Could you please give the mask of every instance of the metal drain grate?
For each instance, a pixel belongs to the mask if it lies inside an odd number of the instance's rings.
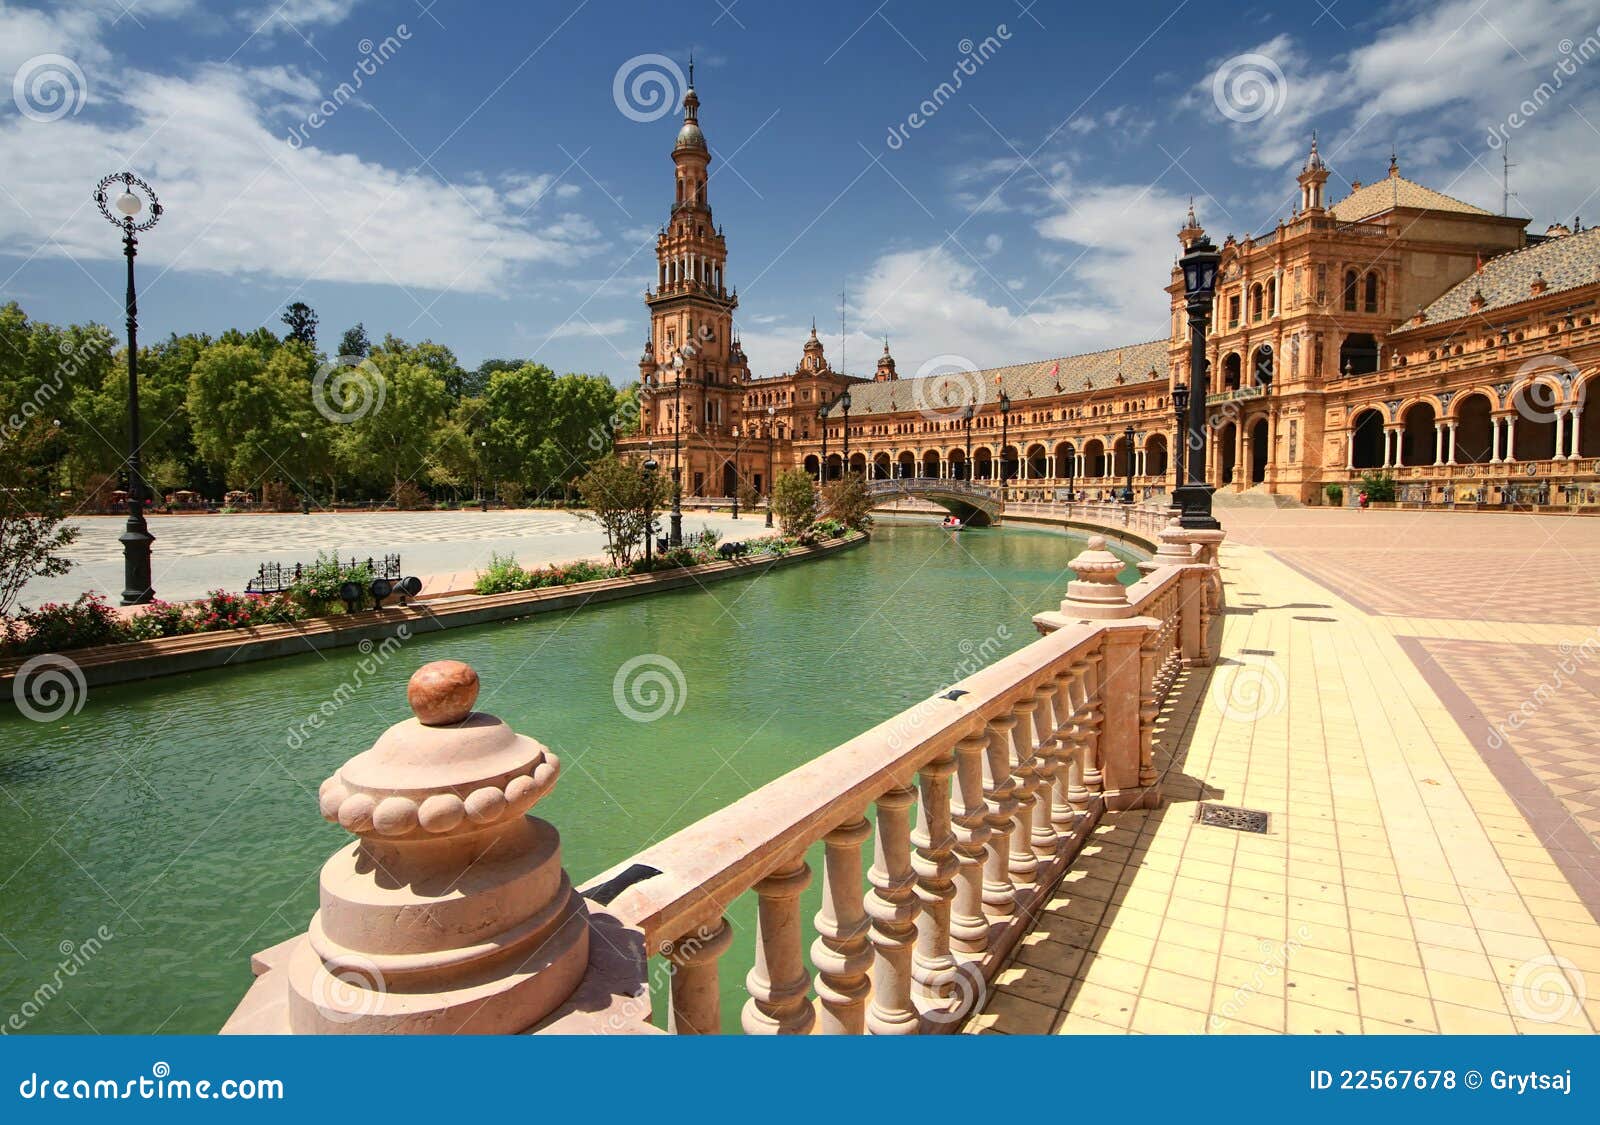
[[[1207,803],[1201,803],[1198,821],[1204,825],[1221,827],[1241,831],[1265,834],[1268,829],[1270,816],[1267,812],[1239,807]]]

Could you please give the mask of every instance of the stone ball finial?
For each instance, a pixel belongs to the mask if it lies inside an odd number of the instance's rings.
[[[1067,596],[1061,604],[1061,613],[1080,618],[1106,618],[1130,615],[1131,607],[1119,578],[1125,563],[1106,549],[1106,538],[1100,535],[1093,535],[1088,538],[1085,550],[1068,563],[1076,577],[1069,583]]]
[[[419,721],[426,726],[447,726],[461,723],[471,714],[480,690],[479,676],[472,667],[460,661],[440,660],[424,665],[409,679],[406,699]]]

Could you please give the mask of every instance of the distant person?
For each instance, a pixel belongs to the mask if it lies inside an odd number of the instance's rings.
[[[1358,508],[1365,511],[1369,505],[1369,497],[1367,492],[1364,490],[1358,494]]]

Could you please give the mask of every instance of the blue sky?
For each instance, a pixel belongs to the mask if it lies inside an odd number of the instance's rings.
[[[837,363],[841,288],[849,291],[848,367],[868,371],[886,331],[905,375],[942,354],[989,366],[1163,336],[1166,278],[1189,195],[1214,236],[1266,229],[1287,213],[1311,128],[1335,172],[1332,197],[1384,174],[1392,144],[1408,177],[1498,211],[1502,136],[1510,136],[1515,212],[1532,216],[1531,230],[1600,210],[1600,19],[1591,0],[1447,0],[1443,3],[1247,5],[979,2],[635,2],[433,3],[422,0],[89,0],[49,5],[0,3],[0,198],[0,296],[47,320],[120,322],[120,245],[88,198],[97,178],[126,164],[153,183],[170,210],[140,246],[143,333],[277,325],[284,304],[304,299],[320,312],[325,346],[350,324],[448,344],[469,364],[490,356],[532,356],[554,367],[633,379],[647,321],[640,293],[653,274],[653,232],[666,215],[676,117],[616,95],[618,79],[661,74],[677,102],[682,62],[694,51],[702,122],[715,154],[710,200],[730,242],[729,278],[741,288],[741,326],[756,375],[792,367],[813,315]],[[313,111],[360,72],[360,91],[311,125]]]

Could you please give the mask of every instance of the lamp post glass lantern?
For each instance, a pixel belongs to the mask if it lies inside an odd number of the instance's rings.
[[[769,528],[773,527],[773,520],[772,501],[774,485],[773,475],[774,463],[774,446],[775,436],[774,432],[776,408],[770,405],[767,409],[767,442],[768,450],[766,482],[767,497],[765,519],[765,526]]]
[[[850,471],[849,460],[849,416],[852,403],[850,392],[846,389],[841,395],[839,401],[843,411],[843,434],[842,477],[848,475]]]
[[[1134,473],[1134,444],[1136,436],[1133,427],[1129,425],[1124,432],[1126,465],[1127,471],[1127,482],[1123,498],[1124,502],[1129,504],[1133,503],[1134,497],[1133,483]]]
[[[1206,335],[1220,254],[1212,243],[1203,238],[1189,245],[1179,263],[1184,279],[1187,317],[1190,331],[1190,385],[1188,421],[1187,480],[1175,490],[1175,503],[1182,509],[1181,525],[1192,530],[1219,530],[1220,525],[1212,514],[1212,487],[1206,481],[1206,418],[1209,383],[1206,354]]]
[[[137,234],[151,229],[163,215],[163,208],[151,187],[129,171],[105,176],[95,188],[94,199],[104,218],[122,231],[127,268],[125,307],[127,338],[129,445],[127,464],[128,486],[128,520],[119,541],[123,544],[125,581],[121,599],[123,605],[146,604],[153,600],[151,552],[152,539],[144,513],[146,490],[142,467],[137,362],[137,309],[134,262],[137,251]],[[121,190],[112,197],[113,186],[120,184]]]

